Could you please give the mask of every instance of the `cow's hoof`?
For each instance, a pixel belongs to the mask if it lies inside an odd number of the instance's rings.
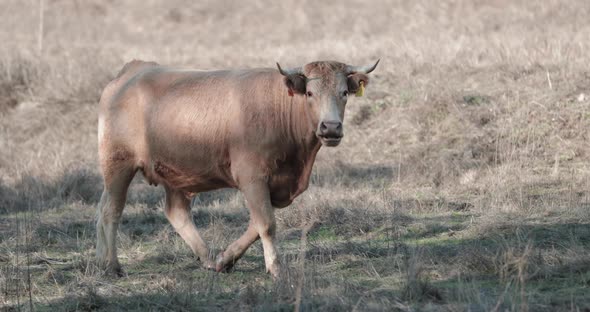
[[[228,258],[224,256],[224,252],[220,252],[217,256],[216,259],[216,263],[215,270],[218,272],[222,272],[226,273],[230,272],[233,268],[235,262],[230,258]]]
[[[202,267],[207,270],[216,271],[216,263],[214,261],[210,260],[205,260],[207,261],[202,262]]]
[[[115,277],[124,277],[126,274],[120,266],[119,268],[113,269],[110,274]]]
[[[106,276],[117,277],[121,277],[125,276],[125,273],[119,263],[114,263],[116,264],[110,264],[104,265],[102,266],[103,270],[103,274]]]
[[[97,257],[95,262],[96,266],[101,273],[106,276],[111,276],[120,277],[124,275],[124,273],[118,261],[111,261],[103,259],[99,257]]]
[[[279,280],[282,274],[281,271],[281,267],[278,263],[274,263],[269,267],[267,269],[267,273],[270,273],[274,281]]]

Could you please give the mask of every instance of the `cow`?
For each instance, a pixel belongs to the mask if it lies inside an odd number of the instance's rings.
[[[121,274],[116,249],[116,236],[130,183],[138,171],[150,184],[163,185],[165,192],[165,215],[173,227],[200,260],[203,267],[220,272],[229,271],[246,250],[258,239],[262,240],[266,271],[276,277],[280,274],[280,265],[275,244],[275,208],[284,208],[308,188],[313,163],[321,146],[338,146],[343,136],[343,121],[345,106],[350,95],[363,91],[369,82],[368,74],[374,70],[379,62],[366,66],[352,66],[333,61],[312,62],[301,67],[284,69],[277,63],[277,68],[207,71],[184,70],[161,66],[156,63],[135,60],[126,64],[116,77],[105,88],[100,98],[98,128],[99,163],[104,182],[104,188],[97,210],[97,263],[107,272]],[[198,193],[222,188],[236,188],[244,195],[251,218],[246,231],[214,258],[193,222],[190,209],[191,199]]]

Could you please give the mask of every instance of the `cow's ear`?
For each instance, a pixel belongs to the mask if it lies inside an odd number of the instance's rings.
[[[289,95],[293,95],[293,93],[298,94],[305,94],[306,92],[306,82],[307,78],[305,76],[298,74],[293,74],[291,75],[285,76],[284,80],[286,85],[289,90]]]
[[[367,75],[360,73],[356,73],[348,76],[347,82],[348,86],[348,91],[350,94],[357,93],[357,90],[358,92],[360,85],[361,80],[366,88],[369,82],[369,79]]]

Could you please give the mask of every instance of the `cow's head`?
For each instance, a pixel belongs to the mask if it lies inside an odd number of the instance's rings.
[[[379,63],[379,59],[374,65],[362,66],[352,66],[337,62],[330,61],[314,62],[301,67],[283,70],[277,62],[278,69],[285,78],[285,82],[289,95],[304,96],[312,112],[312,122],[317,125],[315,133],[323,145],[330,146],[338,146],[343,136],[343,127],[342,123],[346,104],[348,97],[358,92],[360,88],[367,86],[369,81],[367,74],[373,71]]]

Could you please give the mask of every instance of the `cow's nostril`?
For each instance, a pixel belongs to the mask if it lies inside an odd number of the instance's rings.
[[[341,137],[342,135],[342,129],[343,127],[342,122],[338,121],[322,121],[319,125],[318,134],[323,135],[321,136],[336,137]]]

